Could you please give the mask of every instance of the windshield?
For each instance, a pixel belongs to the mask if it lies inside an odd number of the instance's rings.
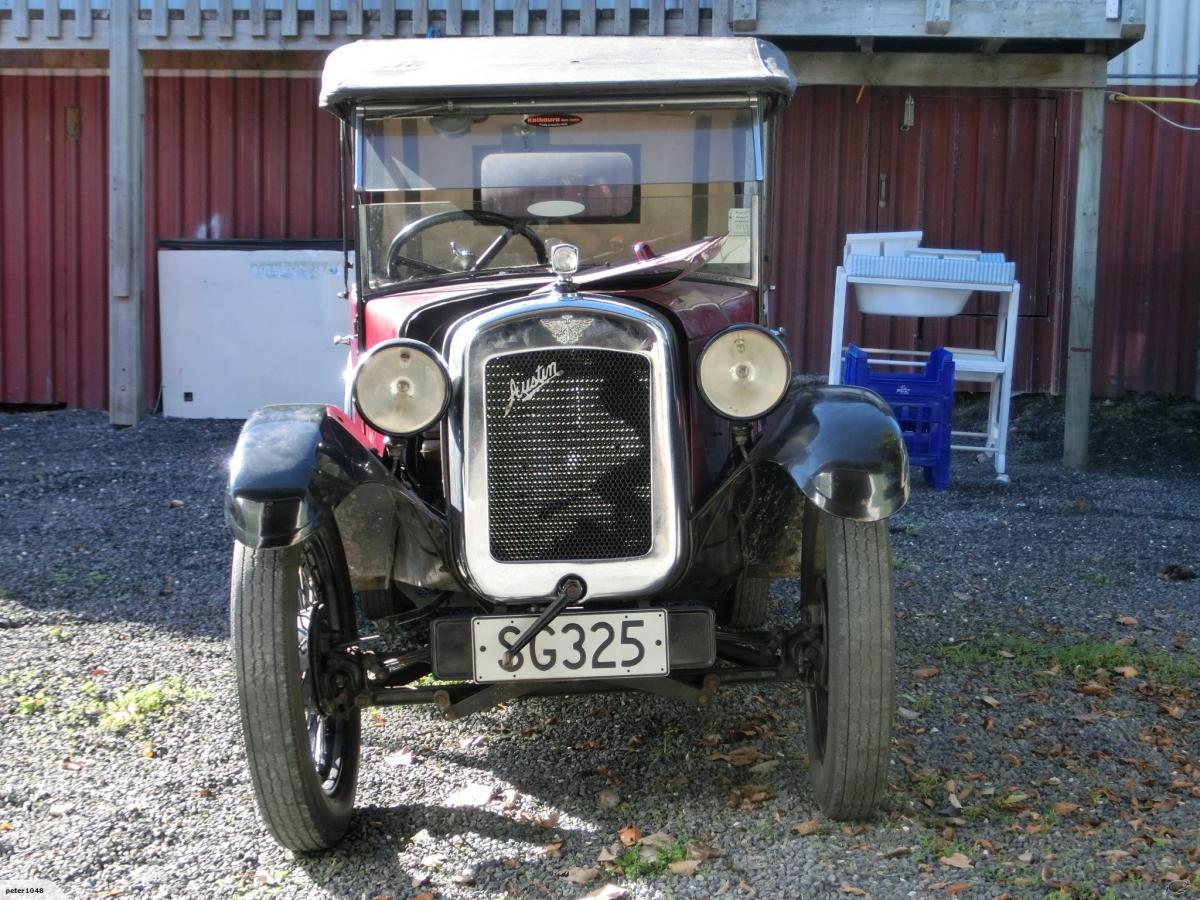
[[[641,243],[657,254],[708,236],[728,235],[720,253],[702,269],[709,274],[749,281],[755,277],[758,208],[762,165],[755,108],[747,105],[706,109],[415,115],[364,114],[359,118],[356,178],[365,290],[371,294],[405,282],[472,272],[491,273],[544,265],[546,248],[565,241],[580,248],[582,268],[630,261]]]

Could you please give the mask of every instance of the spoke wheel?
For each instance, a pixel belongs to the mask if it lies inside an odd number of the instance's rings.
[[[885,788],[895,701],[894,622],[890,552],[885,522],[860,523],[830,516],[809,503],[805,516],[801,585],[804,621],[822,636],[809,668],[815,686],[806,691],[806,709],[810,754],[810,776],[819,808],[832,819],[859,820],[871,817],[877,810]]]
[[[325,661],[330,648],[353,639],[355,632],[353,602],[339,536],[329,525],[298,546],[257,551],[235,543],[231,600],[231,625],[245,748],[259,811],[269,830],[283,846],[305,853],[336,846],[349,827],[356,788],[360,742],[360,717],[348,692],[339,692],[336,673],[326,671]]]

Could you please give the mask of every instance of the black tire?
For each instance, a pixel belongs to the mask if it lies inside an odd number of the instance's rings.
[[[360,715],[356,707],[340,718],[322,714],[301,681],[313,670],[313,655],[301,650],[352,640],[356,631],[352,595],[340,539],[331,524],[297,546],[259,551],[234,542],[231,599],[231,630],[244,742],[259,813],[279,844],[298,852],[314,852],[334,847],[344,836],[350,823],[356,789],[360,748]]]
[[[737,579],[718,607],[718,619],[720,623],[732,628],[745,629],[757,628],[765,622],[768,608],[770,587],[773,579],[749,576],[743,573]]]
[[[865,523],[835,518],[809,504],[805,517],[801,587],[806,622],[823,626],[822,652],[814,668],[818,686],[805,691],[810,755],[810,776],[818,806],[830,818],[850,821],[869,819],[877,810],[885,789],[895,704],[895,673],[893,583],[886,522]]]

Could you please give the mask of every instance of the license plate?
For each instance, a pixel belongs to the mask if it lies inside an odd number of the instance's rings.
[[[629,612],[566,613],[557,617],[538,634],[532,643],[517,654],[512,667],[507,670],[502,664],[504,655],[536,617],[532,615],[478,617],[472,618],[474,680],[481,682],[665,675],[669,671],[666,610],[639,610]]]

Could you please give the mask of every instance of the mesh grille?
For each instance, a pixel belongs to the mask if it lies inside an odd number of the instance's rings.
[[[626,352],[588,349],[552,349],[494,357],[485,368],[486,430],[491,554],[499,561],[536,561],[616,559],[642,556],[651,550],[650,363],[644,356]]]

